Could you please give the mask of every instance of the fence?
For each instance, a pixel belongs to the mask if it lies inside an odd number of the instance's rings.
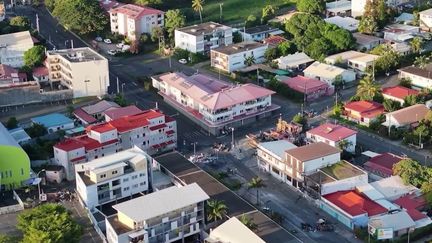
[[[17,212],[23,210],[24,210],[24,205],[20,198],[19,197],[16,193],[17,192],[13,191],[13,196],[16,201],[17,199],[18,204],[16,204],[8,206],[0,207],[0,215],[12,213]]]

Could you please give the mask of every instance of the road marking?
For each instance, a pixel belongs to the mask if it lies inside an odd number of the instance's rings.
[[[134,82],[132,82],[133,85],[137,87],[138,87],[138,84]]]

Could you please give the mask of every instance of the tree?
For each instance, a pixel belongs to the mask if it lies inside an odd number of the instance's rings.
[[[359,23],[358,27],[358,31],[365,34],[372,34],[378,30],[378,26],[377,23],[373,17],[369,16],[364,16],[366,17],[362,17]]]
[[[375,65],[375,70],[381,72],[387,72],[392,69],[396,68],[399,64],[400,60],[400,55],[390,46],[385,44],[381,44],[373,49],[370,53],[376,55],[381,56],[376,60]]]
[[[10,117],[7,122],[6,125],[7,128],[9,129],[13,129],[18,127],[18,119],[17,121],[16,117]]]
[[[202,22],[202,13],[204,0],[192,0],[192,8],[194,11],[199,13],[201,24]]]
[[[298,11],[303,12],[315,14],[320,14],[324,12],[325,8],[325,1],[323,0],[298,0],[296,6]]]
[[[215,222],[222,219],[226,216],[228,209],[228,208],[224,203],[223,201],[217,200],[208,200],[207,203],[207,216],[209,221],[213,221]]]
[[[116,96],[114,98],[114,102],[121,106],[122,107],[124,107],[128,105],[127,101],[126,100],[122,94],[116,94]]]
[[[0,234],[0,243],[13,243],[18,242],[18,240],[10,236],[4,234]]]
[[[40,137],[46,134],[47,134],[47,129],[42,125],[37,123],[33,123],[31,127],[26,129],[27,134],[32,138]]]
[[[276,47],[274,48],[269,48],[265,51],[264,56],[267,62],[270,62],[278,57],[278,51]]]
[[[417,96],[415,95],[410,94],[412,95],[407,95],[404,99],[404,106],[407,107],[417,104]]]
[[[77,32],[78,34],[85,35],[96,32],[100,32],[104,30],[107,26],[109,22],[109,19],[100,6],[98,1],[86,0],[57,0],[55,7],[52,13],[55,17],[57,17],[60,23],[68,29]]]
[[[44,3],[46,7],[47,7],[49,11],[53,11],[55,7],[55,4],[57,0],[44,0]]]
[[[337,75],[334,80],[333,83],[332,83],[335,89],[335,92],[338,92],[343,89],[345,81],[343,79],[342,75]]]
[[[305,125],[307,121],[306,122],[306,118],[301,114],[299,113],[295,115],[294,114],[292,121],[299,124]]]
[[[392,112],[397,110],[400,109],[400,103],[389,99],[385,99],[387,100],[384,100],[383,105],[385,110],[389,112]]]
[[[24,54],[24,62],[27,67],[31,68],[41,65],[45,58],[45,47],[40,45],[37,45],[27,50]]]
[[[238,43],[242,42],[243,39],[242,36],[239,31],[237,31],[233,33],[233,41],[234,43]]]
[[[409,78],[402,78],[401,80],[400,78],[399,85],[407,88],[411,88],[412,86],[412,80]]]
[[[175,29],[180,28],[184,26],[186,22],[186,17],[181,13],[179,9],[174,9],[176,10],[168,10],[165,14],[165,27],[168,33],[169,38],[173,39]]]
[[[255,26],[258,24],[258,20],[257,20],[256,16],[252,15],[249,15],[246,19],[245,23],[245,27],[247,28]]]
[[[160,39],[163,35],[164,36],[165,31],[163,27],[157,26],[156,26],[152,28],[151,35],[151,39],[153,42],[160,41]]]
[[[272,5],[267,5],[262,9],[262,13],[261,22],[263,24],[268,22],[268,20],[274,17],[277,9],[278,8]]]
[[[418,162],[409,158],[406,158],[393,165],[393,174],[395,175],[399,175],[406,184],[410,184],[417,187],[421,186],[425,181],[426,180],[422,177],[424,169]]]
[[[256,60],[254,56],[252,55],[247,57],[244,59],[244,61],[245,65],[250,66],[254,64],[255,64]]]
[[[353,143],[350,141],[345,139],[340,141],[339,140],[338,147],[338,148],[344,151],[345,151],[352,146],[353,146]]]
[[[48,204],[43,204],[35,208],[24,212],[18,215],[18,219],[17,228],[23,232],[23,238],[22,243],[47,242],[71,242],[69,243],[79,242],[82,234],[82,228],[78,223],[74,221],[70,213],[62,206],[58,204],[46,203]]]
[[[145,6],[149,5],[153,6],[162,4],[163,3],[162,0],[134,0],[135,5],[136,4]]]
[[[359,83],[357,89],[356,95],[360,97],[361,101],[362,100],[372,101],[376,94],[379,93],[379,85],[369,76],[365,76]]]
[[[415,57],[414,63],[413,63],[415,67],[421,68],[422,69],[426,67],[426,66],[429,62],[429,58],[423,55],[421,56],[419,56]]]
[[[248,189],[256,188],[256,196],[257,204],[259,204],[259,188],[261,188],[265,186],[262,179],[259,177],[255,177],[250,180],[248,184]]]
[[[248,217],[244,214],[239,218],[240,223],[241,222],[242,223],[251,230],[253,231],[257,229],[258,225],[254,223],[252,218]]]
[[[334,105],[332,110],[333,114],[333,116],[338,117],[340,117],[341,113],[342,115],[343,108],[343,104],[340,102]]]
[[[328,41],[324,38],[317,38],[319,39],[315,39],[311,44],[306,47],[305,52],[312,58],[318,60],[324,60],[325,57],[329,54],[331,49],[332,49],[331,46]]]
[[[411,40],[410,44],[411,48],[414,53],[416,53],[420,54],[422,52],[423,44],[423,39],[419,37],[415,37]]]
[[[17,16],[12,18],[11,18],[9,22],[10,26],[11,26],[17,30],[19,31],[30,30],[30,21],[27,17],[23,16]]]
[[[295,53],[297,50],[296,51],[295,43],[291,41],[285,41],[281,43],[277,46],[278,53],[282,56],[284,56]]]

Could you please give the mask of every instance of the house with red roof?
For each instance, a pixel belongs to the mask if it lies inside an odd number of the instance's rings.
[[[287,41],[287,39],[281,36],[277,35],[271,35],[263,40],[263,43],[269,45],[269,47],[276,47],[283,42]]]
[[[394,154],[390,153],[385,153],[378,155],[369,159],[363,166],[368,172],[377,176],[380,177],[384,178],[389,177],[393,175],[393,165],[397,163],[403,159],[403,158]]]
[[[67,180],[73,180],[75,176],[75,172],[74,168],[75,164],[85,162],[137,146],[149,154],[153,154],[164,151],[168,151],[176,148],[177,140],[177,129],[175,120],[157,110],[147,110],[135,115],[125,116],[112,120],[108,122],[91,125],[86,128],[86,134],[74,137],[68,138],[54,145],[54,153],[55,163],[64,167]]]
[[[387,87],[382,89],[382,94],[384,98],[398,102],[403,106],[405,101],[405,98],[410,95],[414,95],[415,96],[419,94],[419,91],[401,86],[394,86],[392,87]]]
[[[353,101],[345,104],[342,115],[349,120],[354,121],[360,124],[364,125],[369,126],[370,122],[376,119],[380,115],[384,113],[384,107],[382,104],[372,101]]]
[[[43,66],[41,67],[35,67],[32,71],[32,75],[34,80],[40,82],[48,82],[49,80],[49,71],[47,67]]]
[[[423,227],[432,223],[431,219],[426,213],[427,202],[423,195],[411,194],[407,195],[399,198],[392,203],[394,203],[402,208],[404,208],[409,215],[413,220],[415,222],[416,228],[418,228]]]
[[[0,64],[0,84],[7,84],[19,82],[23,82],[27,81],[27,77],[26,73],[21,73],[16,69],[8,65],[4,64]]]
[[[347,191],[340,191],[322,196],[320,203],[320,208],[338,220],[338,221],[353,230],[356,227],[362,227],[367,226],[369,217],[386,214],[388,210],[379,204],[370,199],[364,195],[354,190]]]
[[[346,151],[351,152],[355,152],[356,140],[357,131],[348,128],[337,124],[325,123],[306,132],[306,136],[309,141],[314,142],[324,142],[330,145],[335,147],[339,147],[339,143],[344,140],[349,142],[351,144],[346,149]]]
[[[115,7],[109,10],[110,18],[111,32],[126,36],[130,39],[134,40],[138,39],[140,35],[144,33],[151,34],[154,27],[164,27],[164,12],[156,9],[145,6],[141,6],[133,4],[126,4]]]
[[[332,95],[335,89],[327,83],[323,81],[317,79],[304,77],[305,76],[298,75],[298,76],[286,79],[281,81],[281,82],[289,87],[294,90],[305,95],[307,101],[311,101],[320,98],[320,97]]]
[[[118,119],[125,116],[132,116],[138,114],[142,112],[143,111],[134,105],[130,105],[130,106],[115,108],[105,111],[105,121],[107,122]]]

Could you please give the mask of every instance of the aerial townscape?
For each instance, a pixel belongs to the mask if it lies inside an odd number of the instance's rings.
[[[432,242],[432,2],[425,0],[0,0],[0,243],[291,243]]]

